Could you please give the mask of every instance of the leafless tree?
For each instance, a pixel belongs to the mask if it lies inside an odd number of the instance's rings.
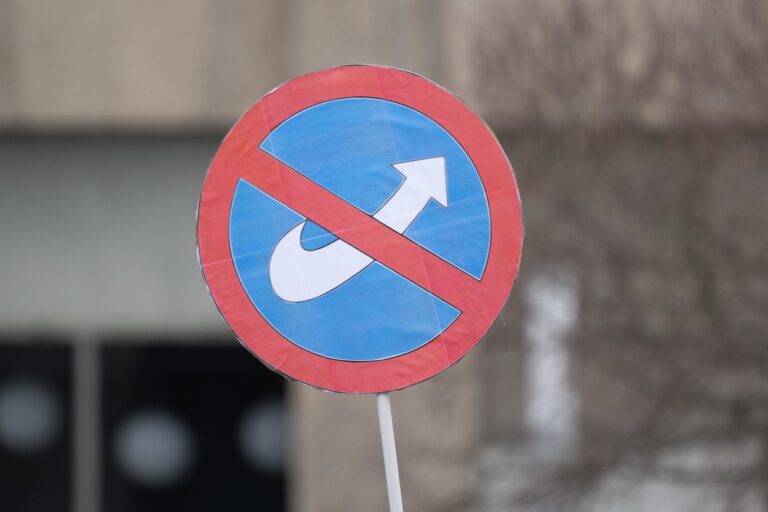
[[[577,274],[581,298],[578,330],[572,335],[573,379],[582,400],[578,451],[551,471],[544,485],[525,491],[523,498],[536,499],[556,492],[581,499],[609,475],[656,480],[720,491],[728,508],[739,509],[739,496],[747,489],[768,489],[768,183],[768,4],[759,0],[666,2],[659,0],[522,0],[495,4],[476,43],[478,76],[483,79],[483,110],[495,123],[516,165],[526,212],[527,242],[523,273],[542,265],[565,265]]]

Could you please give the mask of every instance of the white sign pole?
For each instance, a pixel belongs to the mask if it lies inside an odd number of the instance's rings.
[[[379,421],[381,435],[386,478],[390,508],[390,512],[403,512],[403,508],[397,460],[391,408],[389,393],[379,393],[377,396],[377,401]]]

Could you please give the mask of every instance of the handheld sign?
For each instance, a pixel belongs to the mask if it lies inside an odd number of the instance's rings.
[[[268,366],[290,378],[327,390],[352,393],[380,393],[403,388],[432,377],[458,361],[483,337],[502,309],[517,275],[523,235],[519,194],[510,164],[489,127],[454,96],[428,80],[405,71],[375,66],[347,66],[303,75],[273,90],[247,111],[225,138],[205,178],[198,210],[198,253],[209,292],[224,318],[241,342]]]

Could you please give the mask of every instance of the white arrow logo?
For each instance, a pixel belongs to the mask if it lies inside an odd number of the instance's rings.
[[[269,269],[272,287],[277,295],[285,301],[300,302],[316,298],[344,283],[372,263],[373,259],[340,239],[319,249],[306,251],[301,244],[301,234],[307,221],[292,228],[278,243],[271,257]],[[374,218],[401,234],[405,231],[432,199],[447,208],[447,188],[444,156],[392,164],[405,178],[401,185],[385,204],[374,214]]]

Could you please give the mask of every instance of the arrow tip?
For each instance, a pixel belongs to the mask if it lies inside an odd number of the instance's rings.
[[[448,207],[447,190],[447,183],[444,157],[433,157],[424,159],[398,163],[392,165],[396,170],[405,176],[412,186],[416,187],[432,198],[444,207]]]

